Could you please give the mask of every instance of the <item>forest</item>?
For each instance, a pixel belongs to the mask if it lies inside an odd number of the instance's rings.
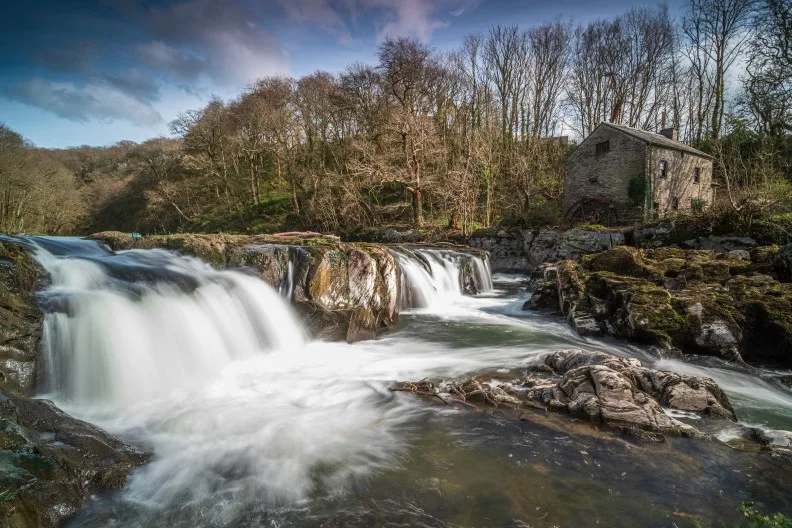
[[[269,77],[253,80],[235,100],[211,99],[204,107],[186,111],[169,125],[173,136],[101,147],[41,149],[0,123],[0,231],[75,235],[107,229],[144,233],[217,232],[255,233],[288,230],[343,232],[382,226],[445,227],[467,233],[486,226],[562,225],[563,156],[603,120],[654,131],[675,126],[681,140],[714,156],[720,201],[709,209],[792,219],[792,0],[691,0],[677,18],[663,5],[633,8],[618,17],[577,25],[561,19],[532,27],[494,26],[484,33],[467,35],[453,51],[439,51],[415,39],[387,39],[378,46],[376,64],[352,64],[339,73],[319,71],[301,78]]]

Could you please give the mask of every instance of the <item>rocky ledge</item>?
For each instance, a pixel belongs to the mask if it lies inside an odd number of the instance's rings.
[[[93,494],[121,489],[125,485],[130,471],[148,460],[148,455],[87,423],[68,416],[46,400],[28,398],[0,388],[0,525],[16,528],[31,527],[56,527],[85,507]]]
[[[179,234],[135,238],[121,232],[102,232],[87,237],[102,242],[113,250],[164,248],[200,258],[219,268],[250,268],[263,280],[288,297],[313,337],[351,342],[375,337],[378,332],[391,326],[399,318],[401,281],[398,260],[387,245],[366,243],[343,243],[338,237],[313,233],[284,233],[269,235]],[[461,280],[466,293],[473,294],[480,292],[482,285],[472,263],[472,257],[487,258],[487,253],[477,249],[445,243],[438,243],[427,246],[412,244],[408,248],[432,247],[453,250],[459,253]]]
[[[537,408],[590,422],[641,440],[662,441],[668,436],[680,436],[692,438],[710,438],[707,433],[674,417],[678,415],[705,417],[731,424],[736,418],[727,396],[711,378],[688,376],[644,367],[637,359],[625,358],[603,353],[573,350],[552,353],[546,357],[544,363],[530,367],[525,378],[497,385],[476,379],[447,383],[437,387],[430,382],[399,383],[391,390],[410,392],[449,404],[459,403],[465,406],[502,408],[509,411],[513,416],[528,419]]]
[[[703,250],[685,250],[676,248],[638,249],[625,246],[582,257],[579,262],[568,260],[544,267],[539,275],[533,295],[523,308],[562,314],[580,334],[594,336],[609,335],[656,347],[667,354],[698,354],[711,355],[738,362],[792,368],[792,284],[778,281],[786,262],[777,246],[722,252]]]

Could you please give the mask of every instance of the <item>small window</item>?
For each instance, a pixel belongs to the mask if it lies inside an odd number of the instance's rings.
[[[695,184],[699,184],[700,182],[700,168],[696,167],[694,170],[694,182]]]
[[[653,202],[653,210],[659,210],[660,206],[659,202]]]
[[[601,142],[596,144],[595,147],[595,152],[597,155],[604,154],[608,152],[609,152],[609,141],[604,141],[606,142]]]
[[[678,210],[679,204],[679,198],[677,197],[673,197],[671,201],[671,209],[675,211]]]
[[[660,163],[660,177],[664,179],[667,175],[667,161],[665,160],[661,160]]]

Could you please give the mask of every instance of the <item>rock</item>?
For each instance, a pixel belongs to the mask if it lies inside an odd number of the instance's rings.
[[[792,281],[792,244],[788,244],[780,248],[775,259],[774,266],[775,271],[780,281],[788,283]]]
[[[735,415],[726,395],[711,379],[688,376],[645,368],[637,359],[616,357],[609,354],[576,350],[569,350],[549,354],[544,363],[562,377],[554,384],[538,387],[529,392],[529,398],[542,403],[555,412],[568,413],[633,434],[639,431],[650,433],[649,438],[657,439],[656,435],[704,437],[700,431],[671,417],[663,410],[663,406],[672,409],[731,420],[735,420]]]
[[[472,246],[489,251],[493,272],[507,272],[530,273],[542,264],[567,259],[576,259],[583,255],[601,251],[626,244],[625,234],[617,231],[599,231],[576,228],[565,230],[544,228],[535,230],[509,231],[494,229],[481,230],[472,234],[467,243]]]
[[[449,391],[454,397],[457,397],[463,401],[476,405],[486,406],[515,408],[520,405],[520,400],[507,392],[502,386],[494,387],[488,384],[479,382],[478,380],[472,379],[459,384],[452,385]]]
[[[0,389],[0,488],[2,495],[0,502],[0,525],[7,526],[55,527],[87,505],[92,494],[109,492],[124,487],[129,471],[148,460],[147,454],[90,425],[65,414],[48,401],[26,398]]]
[[[511,273],[526,273],[529,269],[524,249],[523,232],[519,231],[506,232],[501,230],[485,229],[473,233],[466,243],[473,247],[489,252],[492,270],[496,272]]]
[[[38,346],[41,336],[42,315],[36,306],[33,294],[38,278],[38,269],[36,264],[23,247],[9,240],[0,240],[0,382],[19,391],[29,391],[34,386],[38,353]]]
[[[530,310],[548,312],[559,312],[558,283],[558,271],[556,267],[550,266],[542,270],[542,277],[535,282],[535,287],[529,300],[523,306],[523,310]]]
[[[545,229],[526,232],[524,236],[524,249],[529,270],[534,268],[543,263],[567,259],[577,259],[584,255],[601,251],[624,245],[626,241],[623,233],[617,232],[602,232],[575,228],[565,231]]]
[[[667,435],[697,438],[709,438],[702,431],[671,416],[671,411],[680,411],[708,417],[717,420],[735,421],[736,417],[727,396],[711,378],[690,376],[644,367],[639,360],[604,353],[579,350],[567,350],[548,354],[543,364],[527,366],[527,377],[520,383],[495,386],[473,379],[449,384],[438,388],[425,380],[417,383],[402,383],[391,390],[411,392],[424,396],[433,396],[450,403],[456,400],[478,407],[490,407],[512,409],[541,406],[552,412],[566,414],[600,424],[642,440],[663,441]],[[505,416],[524,417],[520,412]]]
[[[601,253],[584,256],[577,262],[566,260],[547,268],[555,271],[535,286],[535,297],[525,308],[552,311],[552,289],[555,284],[558,309],[581,335],[598,335],[602,333],[667,350],[678,349],[687,354],[707,354],[733,361],[792,368],[792,284],[780,283],[771,276],[759,272],[772,251],[752,250],[747,261],[744,253],[717,253],[713,251],[664,248],[642,250],[628,247],[618,247]]]
[[[757,246],[756,240],[750,237],[726,236],[702,236],[692,239],[686,240],[679,245],[685,249],[710,250],[722,253],[726,253],[737,250],[749,250]]]
[[[726,258],[733,260],[738,260],[751,261],[751,255],[749,251],[743,250],[731,250],[726,253]]]

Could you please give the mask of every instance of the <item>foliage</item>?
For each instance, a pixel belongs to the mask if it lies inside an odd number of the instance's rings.
[[[707,201],[703,199],[697,198],[692,198],[691,201],[691,211],[695,214],[699,214],[703,213],[707,205]]]
[[[650,191],[648,179],[643,176],[637,176],[630,179],[627,190],[629,199],[634,206],[643,206],[646,202],[646,197]]]
[[[792,517],[780,513],[770,514],[763,514],[755,503],[747,502],[741,505],[740,510],[747,519],[749,528],[792,528]]]

